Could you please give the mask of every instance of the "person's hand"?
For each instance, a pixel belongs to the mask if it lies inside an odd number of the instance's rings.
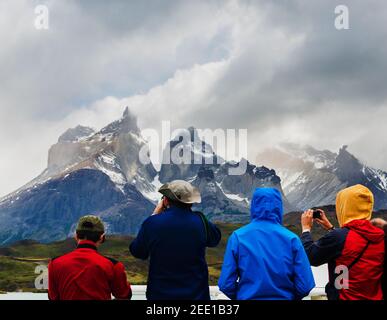
[[[321,219],[316,218],[315,221],[320,225],[326,230],[329,230],[333,228],[333,226],[331,222],[330,222],[326,216],[326,214],[323,210],[319,209],[318,210],[320,213]]]
[[[302,214],[301,219],[302,232],[304,232],[311,231],[313,224],[313,210],[309,209]]]
[[[382,228],[380,229],[386,228],[387,224],[387,221],[381,218],[375,218],[371,220],[372,225],[377,226],[375,227]]]
[[[159,214],[163,212],[166,208],[164,204],[164,200],[162,199],[157,205],[154,210],[153,214]]]

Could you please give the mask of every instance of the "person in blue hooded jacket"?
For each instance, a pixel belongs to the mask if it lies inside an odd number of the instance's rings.
[[[233,232],[228,241],[219,282],[219,287],[222,292],[231,299],[235,300],[298,300],[308,295],[310,291],[314,288],[315,284],[310,264],[299,237],[282,226],[283,206],[281,193],[273,188],[256,188],[251,203],[251,223]]]

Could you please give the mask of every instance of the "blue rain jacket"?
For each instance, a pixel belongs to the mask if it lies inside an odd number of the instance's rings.
[[[257,188],[254,193],[251,204],[251,223],[235,231],[229,238],[219,283],[220,290],[231,299],[244,300],[290,300],[301,299],[309,294],[315,284],[310,264],[299,237],[282,226],[283,207],[281,193],[273,188]]]

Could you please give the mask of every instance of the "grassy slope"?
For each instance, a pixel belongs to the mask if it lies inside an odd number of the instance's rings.
[[[36,266],[40,264],[47,264],[50,258],[64,254],[75,248],[75,242],[72,238],[63,241],[47,244],[42,244],[31,241],[22,241],[7,247],[0,247],[0,291],[34,291],[34,281],[37,275],[34,272]],[[129,281],[133,284],[145,284],[148,270],[147,262],[136,259],[129,254],[128,246],[132,239],[131,237],[109,237],[107,241],[101,246],[100,250],[102,254],[112,257],[123,262],[126,268]],[[222,232],[222,239],[220,244],[215,248],[211,248],[207,250],[207,261],[209,266],[210,280],[210,285],[216,285],[220,272],[227,240],[232,231],[240,227],[240,225],[232,224],[218,224]],[[300,225],[300,212],[296,212],[285,215],[284,220],[284,225],[289,229],[299,235],[301,230]],[[333,205],[324,208],[326,211],[329,219],[337,226],[337,222]],[[318,226],[314,226],[312,234],[316,240],[326,232]],[[387,211],[382,211],[374,214],[374,217],[381,217],[387,220]]]

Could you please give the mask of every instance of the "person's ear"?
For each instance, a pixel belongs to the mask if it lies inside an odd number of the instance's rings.
[[[169,202],[167,197],[164,197],[163,200],[163,206],[166,208],[170,207],[169,206]]]
[[[104,232],[100,237],[99,241],[100,241],[101,244],[105,242],[106,240],[106,235]]]
[[[79,239],[77,233],[74,233],[74,238],[76,242],[79,242]]]

